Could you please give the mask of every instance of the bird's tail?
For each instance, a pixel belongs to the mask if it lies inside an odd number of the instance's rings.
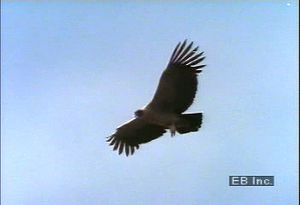
[[[176,128],[176,131],[180,133],[180,134],[184,134],[185,133],[199,131],[197,130],[201,127],[203,115],[202,113],[194,113],[190,114],[183,114],[180,116],[180,120],[175,124]]]

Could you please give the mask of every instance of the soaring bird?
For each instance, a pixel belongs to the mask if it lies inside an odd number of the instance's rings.
[[[153,98],[144,108],[135,111],[135,118],[117,128],[115,133],[108,137],[107,141],[109,145],[113,146],[113,150],[118,150],[119,155],[125,152],[126,156],[131,155],[138,149],[141,144],[147,143],[162,136],[169,128],[172,137],[177,132],[181,134],[198,131],[202,123],[202,113],[197,113],[183,114],[192,104],[196,95],[198,82],[197,77],[205,65],[198,64],[206,58],[202,56],[204,52],[198,53],[198,47],[193,48],[193,42],[187,44],[187,39],[183,43],[179,42],[173,52],[166,68],[163,72],[160,78],[159,83]]]

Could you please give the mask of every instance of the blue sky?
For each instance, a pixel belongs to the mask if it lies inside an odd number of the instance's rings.
[[[131,3],[68,2],[60,3],[10,2],[2,2],[1,21],[1,104],[1,165],[2,204],[8,205],[89,204],[110,204],[114,205],[129,204],[205,204],[209,205],[228,204],[255,204],[290,205],[297,204],[298,183],[297,166],[298,140],[297,129],[298,121],[297,92],[298,72],[297,1],[276,1],[267,3],[249,2],[227,3],[217,2],[161,3],[157,2]],[[151,99],[161,73],[165,67],[175,45],[186,38],[195,42],[205,53],[207,66],[200,76],[199,93],[189,112],[204,111],[204,124],[199,132],[171,138],[169,132],[157,140],[143,146],[131,157],[118,156],[105,142],[105,138],[114,132],[117,126],[132,118],[134,111],[143,106]],[[229,175],[275,175],[275,187],[228,187]]]

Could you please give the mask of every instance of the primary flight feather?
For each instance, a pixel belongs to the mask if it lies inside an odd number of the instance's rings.
[[[188,109],[193,102],[197,91],[197,86],[198,82],[197,77],[205,65],[199,64],[206,58],[202,56],[204,52],[198,53],[198,47],[193,48],[193,42],[187,44],[187,39],[183,43],[179,42],[172,53],[171,57],[166,69],[162,73],[157,89],[151,102],[142,109],[137,110],[135,113],[135,118],[117,128],[117,131],[107,139],[109,145],[113,146],[113,150],[118,150],[119,154],[125,153],[127,156],[134,153],[138,149],[141,144],[149,142],[161,136],[169,129],[172,137],[177,132],[181,134],[198,131],[202,123],[202,113],[181,114]]]

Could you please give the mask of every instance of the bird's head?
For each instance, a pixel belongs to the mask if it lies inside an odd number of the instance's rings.
[[[140,110],[135,111],[135,113],[134,113],[136,118],[141,117],[143,116],[144,112],[145,111],[138,109]]]

